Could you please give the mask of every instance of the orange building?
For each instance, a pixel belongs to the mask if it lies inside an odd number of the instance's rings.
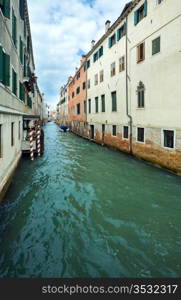
[[[88,135],[86,134],[87,128],[87,111],[86,90],[86,56],[82,56],[82,57],[79,70],[77,67],[74,77],[71,77],[70,80],[68,88],[68,113],[69,125],[72,131],[78,134],[83,135]]]

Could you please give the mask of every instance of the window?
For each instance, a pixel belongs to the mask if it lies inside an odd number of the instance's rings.
[[[103,54],[103,47],[102,45],[99,49],[99,59]]]
[[[95,77],[95,85],[98,85],[98,74],[96,74]]]
[[[147,0],[145,0],[144,4],[138,9],[134,12],[134,24],[137,25],[143,18],[147,16]]]
[[[80,113],[80,103],[76,105],[77,111],[78,116]]]
[[[95,100],[95,113],[98,113],[98,97],[96,97]]]
[[[76,92],[76,94],[79,94],[80,92],[80,87],[77,87]]]
[[[123,55],[119,60],[119,72],[121,72],[125,70],[125,58]]]
[[[14,146],[14,122],[12,122],[11,125],[11,146]]]
[[[108,43],[109,48],[111,48],[116,42],[116,34],[114,34],[109,38]]]
[[[116,136],[117,132],[116,134],[116,128],[117,130],[116,125],[113,125],[112,128],[112,135],[115,136]]]
[[[142,43],[138,45],[137,48],[137,63],[138,63],[144,60],[145,58],[145,43]]]
[[[119,41],[126,33],[126,23],[123,23],[125,24],[121,26],[117,31],[117,41]]]
[[[104,71],[102,69],[100,72],[100,82],[103,82],[104,78]]]
[[[74,98],[74,94],[75,95],[73,91],[72,93],[72,98]]]
[[[164,147],[170,148],[174,148],[174,131],[172,130],[163,130],[164,140]]]
[[[24,20],[25,12],[25,5],[24,7],[25,1],[24,0],[20,0],[19,3],[19,9],[20,15],[22,20]]]
[[[144,142],[144,128],[137,128],[137,141],[142,142]]]
[[[88,79],[87,84],[87,88],[90,89],[90,79]]]
[[[111,64],[111,77],[115,75],[116,71],[115,66],[115,62]]]
[[[2,126],[0,123],[0,158],[2,158]]]
[[[28,108],[32,108],[32,100],[30,96],[27,96],[27,105],[30,107]]]
[[[18,134],[19,141],[21,138],[21,121],[19,121]]]
[[[101,95],[101,104],[102,112],[105,112],[105,95]]]
[[[13,68],[12,70],[12,90],[13,94],[17,95],[17,75],[15,71],[14,70]]]
[[[152,55],[156,54],[160,52],[160,37],[158,37],[152,41]]]
[[[91,113],[91,99],[88,100],[89,109],[89,113]]]
[[[144,102],[145,95],[144,97],[145,89],[144,85],[140,80],[139,85],[137,88],[138,102],[138,108],[144,108],[145,102],[144,104],[145,100]]]
[[[19,54],[21,63],[23,64],[23,43],[21,38],[20,36],[19,43]]]
[[[17,43],[17,21],[16,17],[14,13],[14,11],[12,8],[12,37],[15,47]]]
[[[10,84],[10,56],[6,54],[3,50],[2,46],[0,44],[0,82],[7,86],[11,85]]]
[[[123,137],[124,139],[128,139],[128,136],[129,130],[128,126],[123,126]]]
[[[20,81],[19,84],[19,99],[24,102],[25,102],[25,91],[24,86]]]
[[[93,57],[93,61],[96,62],[98,60],[99,54],[97,51],[96,53],[94,53]]]
[[[116,91],[111,93],[112,101],[112,112],[116,112],[117,110],[117,102]]]
[[[104,137],[105,131],[105,124],[102,124],[102,137]]]
[[[83,82],[83,89],[87,88],[86,87],[86,82]]]
[[[87,63],[87,70],[90,66],[90,60],[88,60]]]
[[[8,18],[10,18],[10,0],[5,0],[7,1],[1,0],[0,3],[0,7],[2,10],[3,15]]]
[[[87,103],[88,102],[84,101],[84,112],[86,115],[87,111]]]

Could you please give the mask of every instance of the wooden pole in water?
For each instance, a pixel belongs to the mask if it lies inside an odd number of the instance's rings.
[[[33,131],[31,127],[30,130],[30,134],[29,138],[30,144],[30,157],[31,161],[34,161],[34,156],[33,141]]]
[[[41,154],[40,136],[41,132],[40,129],[40,125],[38,125],[37,138],[37,150],[39,158]]]

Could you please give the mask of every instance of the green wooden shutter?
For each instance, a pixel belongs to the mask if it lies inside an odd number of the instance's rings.
[[[137,25],[138,23],[138,11],[137,9],[134,13],[134,25]]]
[[[0,82],[3,82],[3,72],[4,74],[3,69],[3,52],[1,44],[0,46]]]
[[[16,72],[12,69],[12,91],[16,96],[17,94],[17,76]]]
[[[116,92],[113,92],[112,95],[112,110],[113,112],[117,111],[117,105]]]
[[[20,36],[19,45],[19,50],[20,60],[23,65],[23,43],[21,38]]]
[[[121,37],[120,36],[120,27],[117,31],[117,41],[119,41]]]
[[[4,53],[3,52],[4,60],[4,85],[9,86],[10,86],[10,56]]]
[[[10,0],[4,0],[3,3],[3,13],[5,17],[10,18]]]
[[[112,44],[111,36],[108,40],[108,47],[111,48]]]
[[[16,17],[14,13],[14,11],[12,8],[12,38],[14,42],[14,43],[16,47],[16,43],[17,29],[17,22]]]
[[[144,17],[148,16],[147,15],[147,0],[145,0],[144,5]]]

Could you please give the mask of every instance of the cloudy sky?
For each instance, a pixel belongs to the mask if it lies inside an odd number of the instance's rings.
[[[98,41],[104,32],[104,25],[106,20],[109,19],[112,23],[117,19],[128,0],[44,0],[28,0],[29,11],[36,68],[36,73],[38,77],[38,81],[41,91],[45,93],[45,101],[50,104],[52,109],[55,107],[59,99],[59,91],[61,86],[65,84],[68,77],[74,74],[76,67],[79,67],[81,56],[82,54],[86,54],[91,48],[91,40]]]

